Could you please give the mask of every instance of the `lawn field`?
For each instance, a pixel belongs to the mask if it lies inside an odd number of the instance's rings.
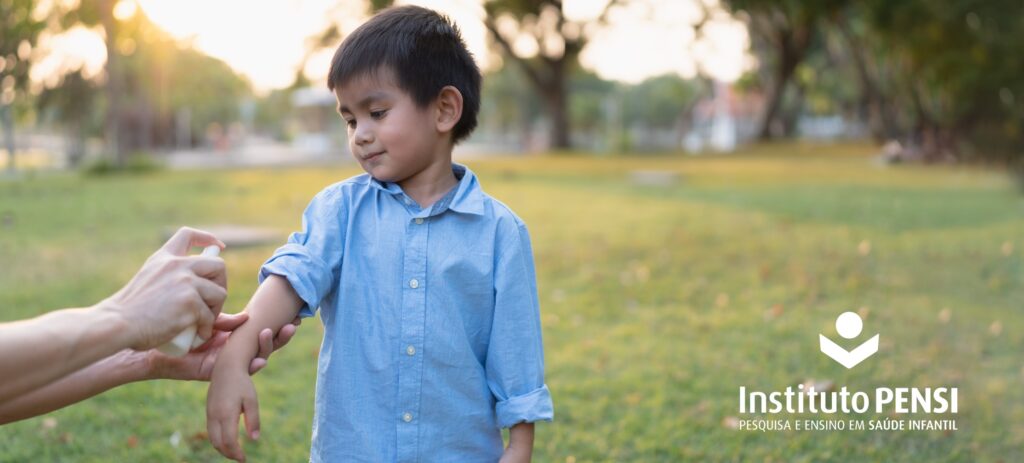
[[[530,228],[536,260],[546,358],[546,380],[555,403],[555,422],[536,425],[535,462],[637,461],[833,461],[1024,462],[1024,196],[1003,172],[973,167],[874,164],[871,146],[784,144],[752,147],[732,155],[692,157],[681,155],[598,157],[576,155],[487,158],[468,162],[487,192],[513,208]],[[72,174],[42,174],[0,182],[0,322],[30,317],[53,309],[93,304],[118,289],[162,241],[166,228],[228,224],[274,228],[283,237],[300,226],[301,211],[318,190],[361,171],[354,165],[296,169],[170,172],[95,178]],[[205,383],[164,382],[132,383],[59,412],[0,428],[0,462],[222,461],[205,437]],[[751,431],[737,429],[739,420],[755,418],[820,418],[810,414],[769,416],[739,413],[738,390],[778,391],[807,381],[826,382],[855,391],[872,391],[877,387],[958,387],[959,402],[956,431]],[[319,320],[306,320],[295,340],[256,377],[262,424],[261,440],[245,446],[251,462],[294,462],[308,459],[316,358],[322,332]],[[858,311],[864,320],[864,336],[880,333],[880,352],[850,371],[818,352],[818,333],[839,341],[834,319],[844,311]],[[277,245],[225,250],[230,291],[227,311],[240,311],[255,289],[257,269]],[[639,185],[630,180],[634,170],[675,171],[678,180],[670,185]],[[927,418],[923,415],[875,415],[874,411],[844,419]]]

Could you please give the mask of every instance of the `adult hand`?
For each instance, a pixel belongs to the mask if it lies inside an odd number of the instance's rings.
[[[185,328],[195,325],[199,336],[206,340],[212,336],[214,320],[221,310],[227,294],[225,263],[220,257],[194,256],[187,255],[192,247],[201,247],[216,245],[222,248],[226,245],[211,234],[183,226],[161,248],[148,259],[139,271],[125,287],[98,305],[105,310],[114,312],[124,323],[128,338],[128,347],[137,350],[147,350],[166,343]]]
[[[172,357],[155,350],[147,351],[147,361],[150,379],[167,379],[209,381],[217,355],[225,344],[232,331],[248,320],[248,315],[245,311],[237,314],[219,314],[214,325],[214,336],[201,346],[182,357]],[[291,323],[282,327],[277,336],[268,328],[259,333],[259,350],[256,358],[251,361],[249,368],[250,375],[254,374],[266,366],[270,355],[275,351],[286,345],[292,338],[302,321],[297,316]]]

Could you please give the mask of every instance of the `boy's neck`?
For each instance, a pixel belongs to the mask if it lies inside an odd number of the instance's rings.
[[[439,159],[420,172],[398,183],[402,190],[422,208],[431,206],[459,182],[453,172],[451,158],[446,159]]]

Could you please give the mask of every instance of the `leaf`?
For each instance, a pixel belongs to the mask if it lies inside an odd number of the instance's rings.
[[[47,431],[56,428],[58,422],[56,418],[51,417],[47,417],[42,420],[41,427]]]

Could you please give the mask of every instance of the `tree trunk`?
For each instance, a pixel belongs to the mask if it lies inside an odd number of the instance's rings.
[[[2,124],[6,148],[8,152],[8,159],[7,172],[13,175],[15,171],[16,167],[15,161],[16,157],[16,147],[14,135],[13,117],[11,105],[0,104],[0,124]]]
[[[123,156],[120,127],[122,82],[116,45],[117,27],[117,22],[113,15],[113,10],[116,0],[104,0],[102,15],[103,28],[106,36],[105,40],[107,55],[106,69],[107,79],[106,87],[109,106],[106,121],[105,132],[106,144],[116,166],[121,166],[125,164]]]
[[[68,166],[72,168],[78,167],[83,159],[85,154],[85,136],[82,124],[78,118],[69,123],[66,134],[67,140],[67,154]]]
[[[777,56],[774,71],[774,78],[766,98],[766,104],[758,132],[758,139],[769,140],[775,135],[773,130],[783,101],[785,92],[797,66],[802,62],[810,46],[815,31],[816,17],[812,15],[801,15],[789,14],[776,10],[771,10],[754,17],[754,23],[773,48]]]
[[[773,127],[781,107],[786,89],[793,74],[802,57],[802,50],[798,51],[789,43],[787,39],[783,39],[777,49],[779,61],[776,68],[772,86],[768,94],[765,108],[760,125],[758,139],[763,140],[769,140],[775,137]]]
[[[891,111],[889,103],[878,87],[868,68],[868,61],[866,45],[854,34],[849,25],[846,18],[841,16],[836,21],[841,35],[845,40],[854,64],[861,90],[862,105],[866,110],[865,119],[874,140],[878,143],[882,143],[897,136],[899,129]]]
[[[546,89],[537,89],[546,95],[545,102],[551,116],[550,139],[551,147],[557,149],[567,149],[571,147],[568,108],[568,98],[564,73],[564,61],[557,61],[551,65],[551,79]]]

